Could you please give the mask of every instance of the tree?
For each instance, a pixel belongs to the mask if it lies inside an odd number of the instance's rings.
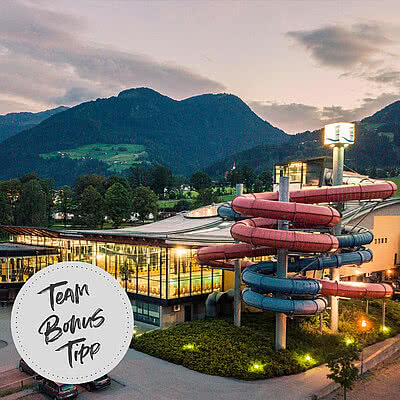
[[[326,376],[335,382],[340,384],[344,391],[344,400],[346,400],[346,391],[352,389],[354,383],[358,376],[358,370],[353,361],[359,360],[359,350],[357,344],[353,343],[348,345],[344,344],[339,345],[334,353],[328,355],[328,362],[327,364],[331,371],[332,372]]]
[[[91,185],[85,188],[82,194],[79,206],[79,213],[81,220],[83,224],[90,228],[95,228],[100,225],[103,225],[105,213],[104,212],[104,202],[103,198],[99,192]]]
[[[191,186],[198,192],[204,189],[209,188],[212,186],[212,181],[208,174],[202,171],[198,171],[191,176],[190,181]]]
[[[116,228],[120,226],[124,219],[128,219],[130,216],[132,208],[132,194],[130,188],[129,189],[125,186],[119,183],[116,183],[109,187],[105,194],[105,211],[107,216],[111,219],[113,223],[113,227]]]
[[[40,180],[38,174],[34,173],[27,173],[19,179],[22,185],[23,184],[29,182],[31,180]]]
[[[170,169],[161,165],[154,165],[150,171],[150,187],[155,193],[159,195],[163,195],[166,188],[170,188],[172,183],[172,173]]]
[[[255,193],[259,193],[263,191],[264,185],[262,181],[258,178],[255,181],[254,187],[254,191]]]
[[[40,179],[40,184],[46,196],[46,209],[47,221],[47,225],[50,225],[50,221],[55,201],[55,187],[54,180],[51,178],[47,179]]]
[[[11,204],[9,202],[6,193],[0,192],[0,224],[7,225],[12,224],[13,222],[13,216]]]
[[[212,188],[205,188],[207,189],[200,190],[197,198],[195,204],[198,207],[209,205],[218,201],[218,199]]]
[[[135,189],[133,194],[132,201],[132,207],[134,212],[139,214],[139,219],[143,221],[143,222],[150,213],[156,217],[158,210],[158,200],[156,195],[151,189],[147,187],[140,186]]]
[[[252,188],[255,180],[254,171],[252,168],[246,165],[242,167],[241,168],[241,172],[243,179],[243,183],[245,188],[248,193],[252,191]]]
[[[243,183],[243,179],[244,179],[241,168],[235,168],[229,172],[226,178],[227,182],[230,186],[236,186],[236,184]]]
[[[96,189],[99,194],[104,195],[105,191],[105,187],[106,179],[104,176],[95,174],[89,174],[87,175],[82,175],[78,176],[75,182],[74,187],[74,191],[76,199],[79,199],[82,195],[85,189],[91,186]]]
[[[190,201],[186,199],[180,199],[178,201],[173,208],[174,211],[179,212],[190,210],[192,205]]]
[[[127,178],[121,176],[115,175],[113,175],[108,178],[105,184],[105,189],[107,190],[112,186],[117,183],[122,185],[123,186],[127,189],[130,190],[130,185]]]
[[[5,195],[11,208],[12,214],[12,223],[15,223],[16,219],[17,212],[16,209],[17,203],[21,193],[22,184],[21,184],[20,180],[15,178],[15,179],[0,182],[0,192],[3,192]]]
[[[271,171],[267,170],[260,173],[261,174],[257,177],[262,181],[263,185],[263,190],[266,191],[272,191],[273,187],[273,176]]]
[[[136,187],[141,186],[150,186],[150,168],[138,166],[132,166],[129,170],[128,181],[130,185],[132,190],[136,189]]]
[[[47,226],[48,222],[47,207],[47,196],[39,181],[35,179],[31,179],[22,185],[21,193],[17,203],[16,223],[19,225],[34,226]]]
[[[72,213],[73,209],[73,193],[70,187],[66,185],[67,186],[64,186],[58,191],[56,199],[56,208],[58,212],[62,213],[63,217],[64,228],[66,226],[68,214]]]

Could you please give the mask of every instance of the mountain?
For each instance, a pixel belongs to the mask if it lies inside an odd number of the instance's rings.
[[[239,151],[263,144],[280,144],[288,141],[288,135],[260,118],[238,97],[228,94],[205,94],[178,101],[163,95],[149,88],[138,88],[122,91],[118,96],[84,103],[52,116],[34,127],[14,135],[0,144],[0,179],[8,179],[34,171],[45,177],[55,177],[57,185],[73,182],[77,174],[108,171],[109,174],[115,172],[114,166],[127,167],[136,162],[149,163],[159,163],[172,169],[174,173],[190,174],[222,158]],[[106,150],[101,146],[108,144]],[[132,145],[136,150],[131,153]]]
[[[371,116],[363,119],[362,122],[368,124],[374,124],[391,123],[395,124],[400,125],[400,100],[399,100],[385,107]]]
[[[36,113],[26,112],[13,113],[9,113],[5,115],[0,115],[0,142],[22,131],[33,127],[51,116],[63,111],[67,110],[67,107],[60,106],[56,108]]]
[[[371,168],[388,168],[400,166],[400,101],[396,101],[371,116],[367,117],[356,123],[356,135],[355,144],[346,149],[345,158],[346,165],[360,172],[366,172]],[[257,172],[269,169],[276,163],[303,159],[332,154],[332,150],[323,145],[323,128],[312,132],[308,131],[289,136],[286,146],[266,145],[256,146],[251,149],[238,152],[209,165],[205,171],[214,177],[222,177],[223,173],[231,168],[234,160],[237,166],[247,165],[254,168]]]

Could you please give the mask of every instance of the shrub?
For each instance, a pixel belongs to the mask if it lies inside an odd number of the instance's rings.
[[[329,355],[349,338],[354,342],[359,342],[361,338],[357,325],[357,320],[364,315],[365,302],[359,301],[346,302],[342,301],[340,309],[339,334],[332,334],[326,329],[320,335],[318,318],[287,319],[287,350],[276,352],[274,348],[275,313],[269,312],[248,313],[242,314],[242,327],[234,328],[232,318],[225,318],[185,323],[161,330],[153,331],[132,339],[131,347],[148,354],[203,373],[249,380],[262,379],[298,373],[328,361]],[[372,328],[368,334],[366,343],[370,344],[385,339],[388,335],[383,334],[380,323],[382,301],[370,301],[368,319],[372,322]],[[386,325],[390,327],[390,335],[397,335],[400,324],[400,304],[388,301],[386,311]]]

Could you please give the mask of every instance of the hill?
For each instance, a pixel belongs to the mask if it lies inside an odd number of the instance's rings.
[[[60,106],[56,108],[36,113],[26,112],[13,113],[9,113],[5,115],[0,115],[0,142],[22,131],[33,127],[51,116],[63,111],[67,110],[67,107]]]
[[[146,162],[162,164],[172,169],[176,173],[189,174],[233,153],[266,143],[279,144],[285,142],[288,136],[284,132],[258,117],[240,98],[229,94],[206,94],[179,101],[170,98],[148,88],[128,89],[114,97],[83,103],[51,117],[32,128],[19,133],[0,144],[0,179],[8,179],[34,171],[45,177],[56,177],[57,185],[73,182],[77,173],[105,172],[111,173],[110,166],[98,157],[80,158],[64,157],[57,152],[66,153],[75,150],[79,153],[82,146],[102,144],[125,146],[130,145],[140,145],[146,153]]]
[[[356,123],[356,142],[346,150],[346,164],[350,167],[364,173],[368,168],[388,168],[400,166],[400,100],[371,115]],[[238,152],[216,162],[206,168],[206,172],[215,177],[221,177],[225,171],[230,169],[235,160],[236,166],[248,165],[257,171],[270,170],[275,163],[326,155],[331,155],[331,150],[323,145],[323,128],[312,132],[308,131],[290,136],[285,146],[263,145],[244,151]]]

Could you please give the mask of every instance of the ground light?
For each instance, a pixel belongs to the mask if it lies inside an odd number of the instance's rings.
[[[354,344],[354,340],[351,338],[346,338],[345,340],[345,344],[348,345],[352,344],[353,342]]]
[[[358,322],[358,325],[360,329],[363,334],[363,347],[365,346],[366,342],[366,337],[367,331],[371,328],[371,324],[370,321],[365,318],[361,318]],[[361,368],[360,375],[364,374],[363,373],[364,367],[364,350],[362,347],[361,354]]]
[[[389,327],[385,325],[386,326],[382,326],[382,331],[384,334],[388,334],[390,333],[390,329]]]
[[[191,343],[187,344],[186,344],[182,346],[182,349],[185,350],[193,351],[195,349],[195,345]]]
[[[264,372],[264,367],[265,365],[260,362],[255,362],[251,364],[248,369],[249,372],[262,373]]]

